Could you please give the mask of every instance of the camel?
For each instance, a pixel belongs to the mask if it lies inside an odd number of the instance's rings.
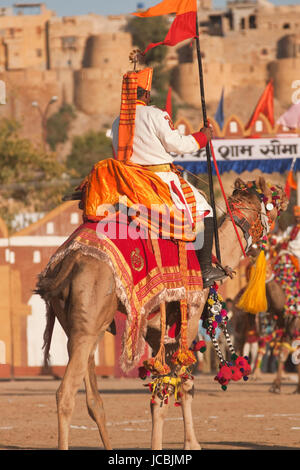
[[[290,353],[290,348],[285,346],[286,344],[290,345],[293,342],[294,332],[300,330],[300,319],[291,315],[286,316],[284,313],[284,308],[286,301],[286,294],[283,288],[280,284],[274,277],[272,269],[272,264],[269,259],[267,266],[266,293],[267,298],[268,311],[273,318],[276,318],[274,330],[283,330],[284,334],[281,338],[276,340],[275,348],[279,351],[278,358],[278,366],[276,376],[269,390],[270,392],[279,394],[281,390],[281,385],[284,368],[284,365]],[[300,363],[297,368],[298,374],[298,384],[294,393],[300,393]],[[256,368],[253,372],[253,379],[260,379],[261,375],[260,369]],[[253,259],[257,258],[259,251],[258,249],[252,247],[251,252]],[[259,351],[256,359],[256,363],[260,363],[265,352]],[[236,304],[241,296],[244,289],[242,289],[235,298],[234,303]],[[237,315],[239,310],[235,309]]]
[[[290,353],[290,349],[285,346],[285,342],[290,345],[293,341],[294,332],[300,330],[300,319],[291,315],[284,315],[284,307],[286,300],[286,294],[283,288],[276,280],[271,277],[271,280],[266,284],[266,288],[268,303],[268,307],[271,314],[277,316],[276,328],[283,328],[284,334],[279,344],[278,367],[276,377],[269,390],[272,393],[280,393],[281,389],[282,377],[284,369],[284,365]],[[298,377],[298,384],[294,393],[300,393],[300,363],[297,367]]]
[[[63,450],[69,449],[69,429],[77,391],[84,380],[86,391],[86,401],[89,414],[96,423],[105,449],[109,450],[112,448],[106,427],[103,403],[98,392],[95,371],[94,353],[99,339],[111,325],[118,307],[115,280],[108,264],[78,251],[74,251],[68,254],[52,272],[48,270],[46,275],[39,277],[36,291],[48,304],[47,323],[44,335],[45,345],[45,361],[49,356],[51,337],[55,320],[59,321],[68,338],[68,349],[69,359],[64,376],[56,394],[57,400],[58,430],[58,449]],[[242,180],[236,179],[234,192],[229,200],[230,204],[239,204],[239,212],[248,222],[250,232],[262,238],[263,230],[260,220],[266,203],[262,201],[257,192],[250,191]],[[196,436],[193,423],[192,406],[194,387],[192,377],[181,385],[181,406],[184,423],[184,450],[197,450],[201,448]],[[242,253],[233,224],[227,215],[219,228],[219,241],[223,265],[235,268],[239,263]],[[169,404],[164,403],[157,395],[151,402],[152,427],[151,444],[152,450],[162,450],[163,426]],[[148,321],[145,339],[156,355],[160,345],[160,320],[155,316]],[[208,287],[204,292],[202,303],[197,313],[188,320],[188,343],[190,346],[197,335],[199,321],[209,293]],[[285,210],[287,206],[287,199],[282,188],[276,187],[280,201],[268,213],[270,223],[275,220],[280,209]],[[256,183],[259,191],[271,202],[272,192],[262,176]],[[173,351],[178,348],[180,338],[177,335],[175,344],[165,344],[166,364],[174,368],[170,360]],[[237,220],[237,227],[244,249],[246,248],[245,227],[240,228]],[[253,234],[253,242],[258,241]],[[169,313],[167,310],[167,323]]]

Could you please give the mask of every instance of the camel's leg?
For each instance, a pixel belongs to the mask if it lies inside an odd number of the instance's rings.
[[[102,441],[106,450],[112,450],[106,427],[104,409],[102,400],[98,391],[97,385],[97,381],[95,371],[95,366],[94,355],[91,355],[89,359],[88,366],[88,371],[85,376],[86,396],[88,411],[90,416],[97,424]]]
[[[280,393],[281,389],[281,385],[283,369],[284,369],[284,364],[288,356],[288,352],[285,348],[280,352],[279,357],[279,359],[277,373],[276,377],[269,391],[273,393]]]
[[[299,363],[297,367],[298,377],[298,382],[296,390],[292,393],[295,394],[300,394],[300,365]]]
[[[181,400],[182,398],[182,409],[184,424],[184,450],[201,450],[201,447],[196,437],[194,428],[192,412],[192,405],[194,393],[194,385],[193,380],[187,380],[182,386],[181,391],[182,395]]]
[[[163,429],[164,421],[167,415],[168,411],[169,405],[160,400],[156,395],[153,403],[151,402],[152,427],[151,450],[162,450],[163,434]]]
[[[299,363],[297,367],[298,373],[298,383],[296,391],[296,393],[299,393],[300,395],[300,365]]]
[[[264,355],[264,353],[260,352],[258,352],[256,362],[254,367],[253,378],[255,380],[260,380],[262,376],[262,371],[260,367],[261,362]]]
[[[70,359],[64,376],[56,395],[57,399],[58,423],[58,431],[59,437],[58,444],[60,450],[68,450],[68,443],[70,423],[75,403],[75,396],[83,380],[87,370],[88,364],[88,359],[95,342],[97,339],[95,336],[78,334],[70,337],[68,345]]]

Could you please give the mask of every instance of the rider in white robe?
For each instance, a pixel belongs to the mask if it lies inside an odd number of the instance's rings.
[[[173,163],[176,155],[193,153],[206,146],[212,137],[212,128],[204,128],[199,132],[186,136],[179,133],[174,127],[170,117],[167,112],[161,110],[154,106],[149,106],[150,100],[150,92],[138,88],[138,99],[136,109],[135,129],[133,143],[133,152],[130,161],[133,163],[146,166],[165,165]],[[189,184],[193,191],[196,202],[196,209],[204,218],[204,235],[203,248],[196,250],[202,272],[204,287],[208,287],[216,281],[223,279],[226,275],[221,269],[212,266],[211,261],[213,238],[213,211],[207,201],[193,185]],[[174,203],[179,209],[189,210],[177,174],[171,170],[160,172],[158,167],[157,175],[169,186],[171,196]],[[112,130],[113,148],[116,156],[118,152],[118,143],[119,117],[113,123]]]

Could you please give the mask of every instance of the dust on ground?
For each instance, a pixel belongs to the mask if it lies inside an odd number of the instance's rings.
[[[196,434],[203,450],[285,450],[300,449],[300,394],[294,394],[297,378],[295,374],[288,374],[283,382],[281,394],[270,394],[269,388],[274,378],[274,374],[263,374],[260,380],[251,379],[247,382],[231,383],[226,392],[222,391],[212,375],[201,374],[195,377],[195,394],[193,406],[193,412]],[[57,450],[57,422],[55,393],[61,381],[48,377],[41,377],[33,379],[21,379],[10,381],[0,381],[0,450]],[[99,378],[98,385],[104,404],[109,435],[114,449],[141,450],[150,449],[151,428],[150,401],[150,393],[144,382],[139,379]],[[85,394],[83,386],[78,393],[70,431],[70,450],[97,450],[103,448],[95,423],[89,418],[85,402]],[[183,449],[183,423],[180,408],[174,406],[172,400],[164,427],[163,449]]]

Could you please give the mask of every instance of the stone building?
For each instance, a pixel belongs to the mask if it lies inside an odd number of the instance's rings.
[[[0,107],[0,117],[15,119],[22,123],[22,134],[37,143],[41,143],[42,129],[41,114],[32,106],[32,102],[38,102],[41,112],[44,112],[53,95],[59,98],[51,105],[49,114],[57,111],[63,102],[75,105],[78,110],[88,114],[109,115],[117,115],[120,105],[120,78],[127,69],[129,52],[132,48],[131,35],[122,31],[127,23],[125,16],[114,16],[106,17],[94,14],[59,18],[43,4],[39,3],[17,4],[14,9],[3,9],[0,18],[0,78],[6,85],[6,105]]]
[[[0,378],[32,376],[51,373],[61,377],[68,361],[67,346],[67,337],[56,320],[51,345],[51,369],[46,372],[43,368],[43,334],[46,323],[46,305],[39,295],[34,294],[38,274],[45,268],[51,256],[66,240],[82,222],[82,211],[78,209],[78,202],[71,201],[62,204],[28,227],[9,236],[4,222],[0,218]],[[122,351],[122,340],[126,319],[125,315],[117,312],[115,317],[116,329],[116,337],[107,332],[100,341],[95,354],[96,371],[98,375],[119,377],[124,375],[119,362]],[[150,350],[146,347],[141,363],[149,356]],[[128,376],[138,377],[138,369],[134,368]]]
[[[100,128],[113,120],[120,108],[121,75],[129,68],[128,55],[133,46],[131,35],[126,29],[129,16],[104,16],[92,14],[59,18],[42,3],[16,4],[14,10],[4,8],[0,9],[0,79],[7,84],[7,96],[6,105],[0,107],[0,117],[14,118],[22,122],[24,135],[36,142],[40,142],[42,133],[40,115],[30,104],[36,100],[44,110],[52,96],[57,96],[58,100],[51,107],[51,112],[57,111],[63,102],[73,104],[88,122]],[[214,115],[223,87],[225,95],[225,105],[227,115],[236,114],[244,121],[248,119],[268,80],[273,78],[275,86],[275,119],[291,104],[292,83],[299,78],[299,63],[300,5],[276,6],[266,0],[228,1],[225,9],[213,10],[211,0],[198,0],[201,50],[203,58],[206,100],[210,114]],[[200,109],[199,77],[195,47],[190,47],[191,40],[174,48],[168,48],[167,67],[171,70],[172,86],[182,104],[190,106],[189,114],[194,113],[196,120]],[[183,106],[179,111],[179,117],[188,117]],[[79,124],[78,128],[87,129]]]
[[[33,68],[36,70],[45,70],[48,68],[47,31],[49,21],[55,12],[48,10],[44,4],[15,4],[15,13],[14,15],[12,9],[6,10],[4,14],[0,15],[0,71],[9,70],[19,70]]]
[[[299,58],[300,5],[286,6],[275,6],[266,0],[228,2],[225,10],[212,10],[199,15],[201,33],[200,38],[201,51],[203,58],[206,96],[207,102],[216,106],[223,87],[225,92],[225,98],[229,104],[235,99],[235,92],[239,91],[240,96],[247,96],[246,112],[250,112],[269,79],[274,78],[275,90],[275,96],[281,106],[286,107],[291,104],[292,86],[293,81],[299,79]],[[184,102],[194,105],[200,102],[198,64],[195,49],[192,54],[189,44],[178,49],[179,64],[173,70],[173,84],[175,89]],[[243,118],[245,107],[241,107],[241,113],[236,109],[228,112],[236,112]]]

